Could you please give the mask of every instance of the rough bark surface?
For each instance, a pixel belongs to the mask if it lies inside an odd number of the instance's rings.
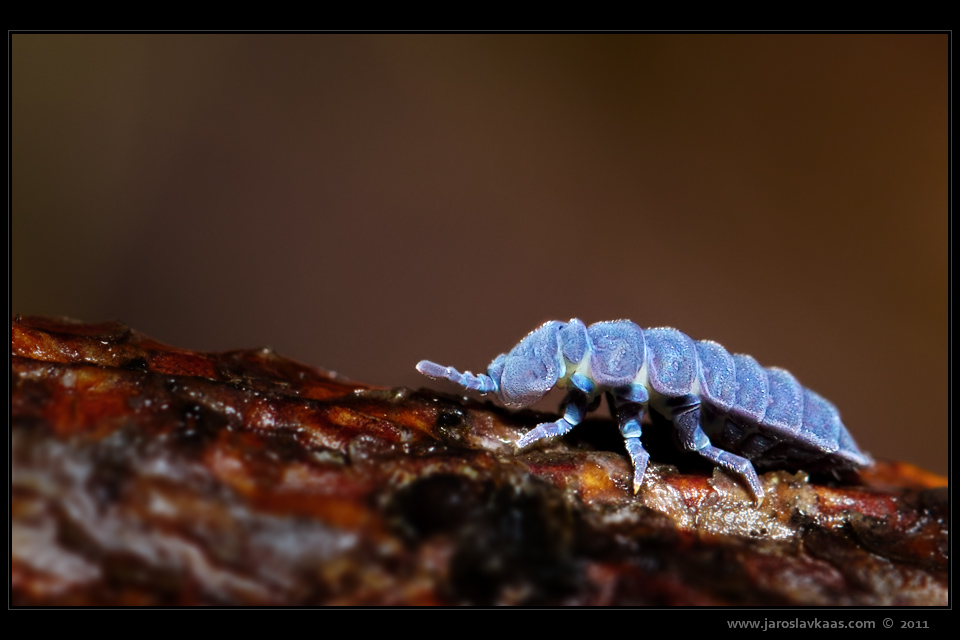
[[[511,413],[493,405],[423,390],[370,388],[260,349],[200,354],[163,345],[118,323],[85,324],[64,319],[16,317],[12,326],[12,591],[14,604],[249,604],[894,605],[947,605],[948,504],[946,480],[903,463],[881,462],[855,476],[810,479],[805,473],[770,472],[762,476],[767,498],[758,507],[736,480],[655,439],[667,429],[645,429],[644,442],[654,456],[639,495],[631,493],[631,469],[614,424],[590,420],[567,437],[516,452],[513,442],[546,416],[531,412]]]

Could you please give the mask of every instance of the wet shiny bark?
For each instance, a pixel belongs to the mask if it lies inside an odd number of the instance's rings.
[[[947,604],[948,514],[946,480],[903,463],[882,461],[861,473],[836,478],[778,471],[761,475],[767,497],[759,507],[735,479],[657,440],[657,424],[643,432],[652,459],[639,495],[632,494],[632,470],[614,423],[590,419],[568,435],[517,452],[514,442],[547,416],[423,390],[370,388],[260,349],[201,354],[163,345],[118,323],[85,324],[63,319],[17,317],[12,326],[12,583],[14,604],[451,604],[852,605]]]

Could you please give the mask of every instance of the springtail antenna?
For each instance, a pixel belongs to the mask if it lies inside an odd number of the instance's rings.
[[[482,373],[475,375],[468,371],[462,374],[452,367],[444,367],[431,361],[423,360],[418,363],[416,367],[419,372],[433,379],[446,379],[467,388],[484,393],[496,392],[498,388],[496,381],[488,375]]]

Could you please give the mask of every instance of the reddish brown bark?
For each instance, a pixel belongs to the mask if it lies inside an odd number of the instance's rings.
[[[567,437],[517,453],[513,443],[544,416],[420,390],[370,388],[284,358],[268,350],[196,353],[163,345],[118,323],[82,324],[67,319],[14,318],[12,334],[12,583],[14,604],[679,604],[947,604],[947,481],[904,463],[886,462],[843,479],[774,472],[763,476],[767,497],[758,507],[735,480],[652,440],[647,447],[656,454],[638,496],[630,492],[631,470],[614,425],[595,420]]]

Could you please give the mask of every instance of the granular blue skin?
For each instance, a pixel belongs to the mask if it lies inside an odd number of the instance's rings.
[[[465,373],[424,360],[416,368],[433,379],[446,379],[482,393],[495,393],[506,406],[518,408],[533,405],[554,387],[570,388],[562,405],[562,419],[540,424],[517,441],[521,448],[541,439],[564,434],[581,422],[588,410],[596,407],[601,394],[606,394],[617,421],[634,469],[634,493],[639,490],[650,457],[640,442],[642,418],[648,407],[672,420],[682,446],[735,473],[749,488],[759,502],[764,493],[754,465],[764,469],[843,470],[871,464],[871,459],[859,450],[830,402],[800,385],[790,373],[780,368],[763,368],[749,355],[731,355],[720,345],[711,341],[695,341],[674,328],[643,329],[627,319],[586,325],[576,318],[568,322],[548,321],[521,340],[509,353],[499,355],[484,374]]]

